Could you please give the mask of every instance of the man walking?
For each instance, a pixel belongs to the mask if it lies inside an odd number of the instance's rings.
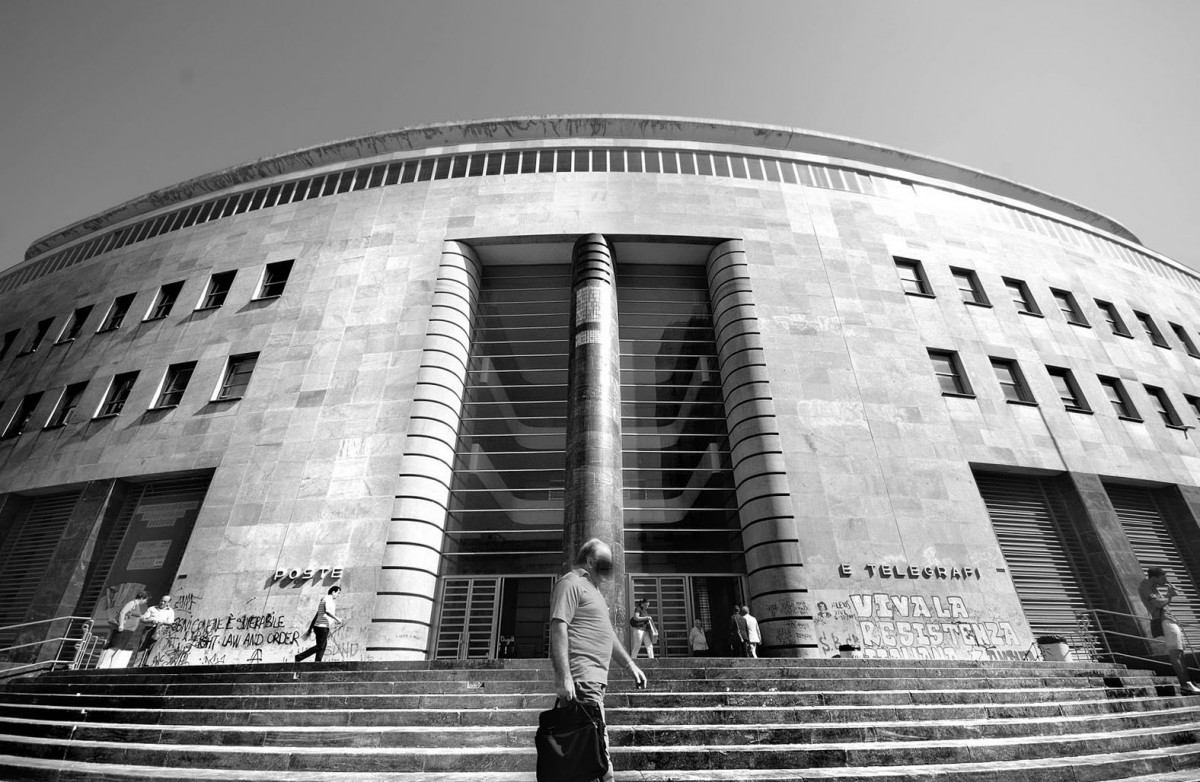
[[[746,628],[746,636],[745,649],[746,657],[753,658],[757,658],[757,648],[761,641],[761,635],[757,619],[750,614],[750,605],[743,605],[740,610],[741,617],[745,624]]]
[[[327,594],[320,602],[308,630],[316,636],[314,646],[295,656],[295,662],[299,662],[314,654],[316,663],[322,661],[331,628],[331,622],[335,622],[340,625],[343,621],[336,615],[336,597],[341,591],[340,587],[335,585],[329,588]],[[305,637],[309,636],[306,631]]]
[[[171,604],[172,597],[168,594],[163,594],[156,606],[148,609],[142,614],[141,623],[146,625],[138,651],[138,665],[147,665],[149,658],[149,652],[158,639],[161,627],[170,626],[175,622],[175,614]]]
[[[593,538],[582,545],[575,559],[574,567],[556,582],[551,598],[550,649],[555,681],[555,690],[559,703],[578,700],[595,705],[603,719],[603,704],[610,663],[613,657],[628,670],[639,688],[646,686],[646,677],[622,645],[611,623],[607,603],[599,588],[605,580],[611,579],[613,564],[611,547],[599,539]],[[605,757],[608,769],[603,778],[606,782],[613,780],[611,762]]]
[[[1183,658],[1183,638],[1181,629],[1170,609],[1170,601],[1179,593],[1174,585],[1170,583],[1167,572],[1158,566],[1147,569],[1147,576],[1139,586],[1139,596],[1148,609],[1151,619],[1151,635],[1156,638],[1162,638],[1166,646],[1169,658],[1177,676],[1184,694],[1200,694],[1200,688],[1191,682]]]

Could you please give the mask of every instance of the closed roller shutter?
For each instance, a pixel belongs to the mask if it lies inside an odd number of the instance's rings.
[[[72,491],[30,498],[0,551],[0,627],[23,622],[35,594],[45,575],[81,492]],[[0,633],[0,646],[10,644],[16,633]]]
[[[492,641],[498,605],[498,578],[447,578],[443,580],[442,606],[435,652],[435,659],[462,659],[489,658],[493,656]]]
[[[1053,485],[1035,477],[979,473],[975,476],[1025,615],[1034,635],[1053,634],[1070,636],[1077,654],[1092,646],[1091,635],[1085,632],[1093,629],[1086,617],[1081,625],[1077,613],[1100,606],[1101,590],[1096,576],[1086,564],[1081,545],[1069,526],[1062,497]]]
[[[1189,634],[1200,638],[1200,603],[1193,575],[1196,571],[1182,549],[1176,543],[1172,529],[1168,525],[1151,491],[1143,488],[1113,484],[1104,485],[1136,557],[1144,570],[1151,567],[1161,567],[1171,572],[1172,581],[1181,594],[1172,601],[1172,612],[1178,621],[1189,628]]]

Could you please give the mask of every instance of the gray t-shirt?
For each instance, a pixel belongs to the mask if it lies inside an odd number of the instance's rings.
[[[567,625],[568,645],[568,657],[572,678],[578,682],[591,682],[606,684],[614,640],[614,635],[605,598],[581,570],[574,570],[562,576],[555,584],[551,602],[551,619],[564,621]]]

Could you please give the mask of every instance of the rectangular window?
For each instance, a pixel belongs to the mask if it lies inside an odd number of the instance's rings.
[[[5,333],[3,340],[0,344],[0,361],[4,358],[15,342],[19,334],[19,329],[15,329]]]
[[[1021,371],[1018,364],[1015,360],[991,357],[991,362],[994,372],[1003,392],[1007,402],[1022,404],[1037,404]]]
[[[17,437],[25,431],[42,396],[42,392],[38,392],[24,396],[13,415],[0,438],[7,439]]]
[[[1170,348],[1163,335],[1149,314],[1134,310],[1135,316],[1140,323],[1151,342],[1155,345],[1169,350]]]
[[[960,396],[973,396],[973,392],[963,370],[957,353],[952,351],[928,349],[928,353],[940,386],[943,395]]]
[[[980,306],[990,307],[990,304],[975,271],[968,269],[951,267],[952,274],[961,293],[964,303]]]
[[[1004,277],[1003,281],[1019,313],[1039,317],[1043,316],[1027,284],[1022,280]]]
[[[236,275],[236,270],[213,274],[197,309],[208,309],[220,307],[224,304]]]
[[[1090,327],[1075,298],[1071,292],[1064,290],[1051,288],[1052,295],[1056,302],[1059,308],[1063,313],[1068,323],[1075,325],[1086,327]]]
[[[50,329],[53,323],[54,318],[49,318],[38,322],[34,332],[18,354],[18,356],[28,355],[37,351]]]
[[[233,356],[229,359],[223,379],[214,401],[237,400],[244,396],[259,354],[253,353]]]
[[[263,299],[282,296],[295,260],[288,260],[267,264],[256,299]]]
[[[178,406],[195,369],[196,362],[188,362],[169,366],[163,380],[162,386],[154,405],[153,409],[158,409]]]
[[[1115,412],[1120,418],[1137,421],[1142,420],[1132,402],[1120,380],[1112,377],[1099,376],[1099,380]]]
[[[134,300],[136,294],[131,293],[118,297],[114,300],[97,333],[119,329],[123,322]]]
[[[1188,395],[1185,394],[1185,399],[1192,409],[1197,418],[1200,419],[1200,396]]]
[[[183,281],[179,281],[163,285],[158,292],[144,319],[146,321],[151,321],[167,317],[178,298],[183,286]]]
[[[72,341],[78,337],[81,332],[83,325],[93,308],[93,306],[89,305],[75,309],[65,325],[58,338],[57,344],[59,344]]]
[[[1164,389],[1149,385],[1144,385],[1145,390],[1153,402],[1156,410],[1167,426],[1179,428],[1183,426],[1183,422]]]
[[[112,380],[95,417],[100,418],[119,415],[127,401],[138,376],[137,371],[117,375]]]
[[[920,261],[916,260],[894,257],[894,263],[899,274],[904,292],[909,295],[933,297],[933,293]]]
[[[77,408],[87,385],[86,381],[68,385],[60,397],[58,402],[45,427],[49,429],[60,427],[73,422]]]
[[[1092,412],[1073,374],[1070,369],[1050,366],[1046,367],[1062,403],[1067,410],[1073,412]]]
[[[1185,349],[1189,356],[1200,358],[1200,352],[1188,333],[1185,328],[1178,324],[1169,321],[1170,327]]]
[[[1114,334],[1125,337],[1132,337],[1132,336],[1114,304],[1103,300],[1095,299],[1096,304],[1104,315],[1106,321]]]

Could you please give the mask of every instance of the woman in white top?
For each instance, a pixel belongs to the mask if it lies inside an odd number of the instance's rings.
[[[692,652],[692,656],[706,656],[709,650],[706,635],[700,621],[696,620],[692,628],[689,633],[689,645]]]
[[[630,624],[634,631],[634,642],[631,649],[631,657],[636,658],[642,646],[645,645],[648,659],[655,659],[653,644],[657,637],[657,633],[652,618],[646,611],[646,604],[644,600],[638,600],[635,605],[634,613],[630,620]]]

